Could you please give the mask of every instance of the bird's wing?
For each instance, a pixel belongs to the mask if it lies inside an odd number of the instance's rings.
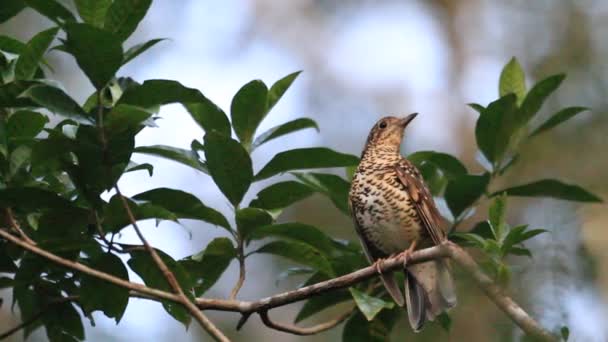
[[[405,159],[402,159],[400,163],[395,166],[396,173],[414,207],[421,220],[422,224],[432,239],[435,244],[439,244],[447,238],[445,232],[441,227],[442,218],[434,202],[433,198],[420,173],[415,166]]]

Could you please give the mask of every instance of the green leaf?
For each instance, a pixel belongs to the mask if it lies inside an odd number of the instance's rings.
[[[502,245],[501,249],[505,255],[511,252],[514,246],[519,244],[540,234],[547,232],[547,230],[542,229],[538,229],[526,230],[529,225],[521,225],[511,229],[508,234],[505,238]]]
[[[129,130],[133,130],[142,125],[144,121],[151,117],[151,113],[146,111],[139,107],[124,104],[120,104],[112,108],[113,109],[105,116],[104,126],[109,133],[116,134]]]
[[[155,39],[149,40],[144,43],[138,44],[128,49],[124,54],[124,59],[122,63],[124,65],[126,64],[155,45],[160,42],[166,40],[165,38],[161,38],[159,39]]]
[[[443,329],[444,331],[449,332],[451,331],[451,328],[453,324],[452,320],[450,316],[447,312],[443,312],[436,317],[438,322]]]
[[[354,288],[349,288],[351,294],[355,301],[360,312],[364,314],[364,315],[368,321],[372,321],[383,309],[391,309],[394,307],[394,303],[385,301],[379,298],[371,296]]]
[[[4,35],[0,35],[0,51],[3,51],[14,54],[21,54],[21,53],[25,47],[24,43],[12,37],[11,37]],[[0,12],[0,16],[2,15]],[[1,23],[1,19],[0,17],[0,21]]]
[[[132,162],[130,162],[128,166],[125,170],[125,174],[127,172],[132,172],[142,170],[147,170],[150,177],[153,175],[153,169],[154,169],[153,165],[152,165],[148,163],[137,164]]]
[[[77,20],[72,13],[66,8],[61,4],[55,0],[23,0],[28,6],[34,9],[41,14],[45,16],[57,24],[61,26],[64,22],[73,22]]]
[[[202,296],[207,290],[213,286],[225,271],[237,254],[236,250],[231,240],[224,237],[213,239],[204,250],[197,254],[178,261],[188,272],[193,279],[195,294],[197,296]]]
[[[15,16],[25,8],[25,3],[21,0],[4,0],[2,6],[0,6],[0,23],[3,23],[8,20]]]
[[[252,150],[267,142],[271,140],[287,134],[308,128],[314,128],[318,131],[320,131],[315,121],[309,118],[299,118],[277,126],[271,128],[256,138],[251,147]]]
[[[73,23],[66,26],[67,39],[65,42],[66,51],[74,56],[78,65],[90,80],[97,90],[101,90],[114,76],[122,64],[123,58],[123,52],[121,43],[116,36],[105,30],[87,24],[79,23]]]
[[[389,340],[389,337],[399,315],[399,311],[404,309],[393,309],[391,310],[384,310],[379,314],[377,318],[370,322],[366,319],[364,315],[358,312],[351,317],[345,324],[342,335],[342,341],[347,342],[385,342]]]
[[[22,96],[30,99],[39,105],[55,113],[75,120],[79,122],[91,122],[91,118],[84,111],[74,100],[61,89],[46,85],[36,85],[26,90],[22,95]]]
[[[573,117],[579,113],[588,110],[588,108],[582,107],[569,107],[561,110],[556,113],[552,116],[534,131],[530,136],[531,137],[535,136],[552,128],[560,124],[561,123],[566,121]]]
[[[505,66],[502,71],[500,76],[499,85],[499,96],[502,97],[510,93],[516,94],[518,104],[521,104],[526,94],[525,75],[523,70],[521,66],[514,56]]]
[[[0,243],[0,273],[13,273],[17,271],[17,267],[10,256],[9,255],[7,249],[7,243],[1,242]]]
[[[202,97],[201,100],[195,103],[188,103],[184,105],[194,120],[204,131],[209,132],[214,130],[223,135],[230,137],[231,135],[231,128],[229,120],[223,110],[206,98]]]
[[[352,166],[359,164],[359,158],[353,155],[340,153],[330,149],[321,147],[315,148],[304,148],[285,151],[277,154],[262,168],[255,177],[256,181],[265,179],[284,172],[293,170],[338,167]]]
[[[526,96],[517,114],[517,123],[521,126],[525,125],[539,110],[548,96],[556,90],[565,78],[565,74],[557,74],[546,78],[535,84]]]
[[[486,173],[481,175],[464,175],[449,181],[445,191],[445,199],[450,210],[455,218],[458,217],[469,207],[486,191],[490,178],[490,174]]]
[[[135,30],[147,12],[151,4],[152,0],[114,0],[107,13],[104,27],[114,33],[122,41],[126,40]]]
[[[315,191],[323,194],[330,198],[334,205],[343,213],[350,217],[350,212],[348,204],[348,196],[350,189],[350,183],[337,175],[318,173],[292,173],[295,177]]]
[[[22,93],[32,86],[38,84],[37,82],[27,81],[14,81],[0,86],[0,107],[12,108],[25,107],[36,107],[36,103],[29,99],[22,96],[21,97]]]
[[[562,326],[560,330],[560,334],[561,336],[564,341],[568,341],[570,335],[570,331],[568,327],[566,326]]]
[[[211,131],[206,133],[204,137],[205,155],[210,174],[212,178],[221,191],[235,207],[238,205],[247,191],[253,179],[252,163],[248,153],[239,143],[227,136],[221,134],[215,131]]]
[[[19,172],[21,168],[28,164],[31,158],[31,148],[26,146],[22,145],[16,148],[11,152],[10,156],[9,167],[9,171],[6,177],[9,179],[16,175]]]
[[[129,290],[88,275],[83,275],[81,282],[80,293],[80,302],[85,312],[89,313],[100,309],[108,318],[114,318],[118,325],[126,309],[129,299]],[[92,261],[89,266],[95,269],[128,281],[129,278],[127,270],[120,258],[113,254],[105,253]]]
[[[264,210],[255,208],[245,208],[237,210],[236,215],[236,221],[238,230],[240,234],[240,238],[248,242],[251,239],[251,235],[257,231],[260,227],[272,224],[273,220],[272,216]]]
[[[12,288],[14,285],[13,279],[8,277],[0,277],[0,289]],[[0,300],[0,308],[2,307],[2,303]],[[0,260],[0,264],[2,261],[3,260]]]
[[[506,193],[495,198],[489,210],[489,221],[491,229],[495,239],[502,242],[504,232],[506,234],[506,206],[507,198]]]
[[[117,232],[126,227],[132,224],[131,220],[127,213],[123,203],[118,195],[113,195],[109,203],[104,210],[104,215],[105,219],[104,224],[106,233],[112,233]],[[127,198],[125,198],[133,215],[137,221],[148,219],[165,220],[177,221],[177,215],[166,209],[158,205],[151,203],[146,203],[138,204]]]
[[[253,80],[242,87],[235,95],[232,100],[231,107],[231,116],[233,128],[241,143],[249,150],[253,137],[257,128],[268,112],[268,90],[266,85],[260,80]]]
[[[30,139],[36,137],[42,130],[48,121],[48,117],[39,113],[31,111],[22,110],[14,113],[10,116],[6,125],[6,133],[9,139],[14,140]]]
[[[276,255],[286,258],[302,265],[308,266],[323,273],[328,276],[332,277],[334,274],[330,262],[315,248],[310,247],[309,245],[301,242],[293,241],[282,241],[274,241],[267,244],[255,251],[255,253],[263,253]]]
[[[501,190],[494,193],[490,196],[495,196],[501,193],[505,192],[510,196],[541,197],[549,197],[571,201],[586,202],[603,202],[603,200],[599,197],[576,185],[570,185],[554,179],[546,179],[522,185],[512,187]]]
[[[50,312],[42,316],[42,320],[45,326],[47,332],[47,336],[51,342],[60,341],[80,341],[85,339],[84,327],[83,327],[80,315],[73,306],[71,302],[66,302],[59,304],[54,304]]]
[[[143,201],[165,208],[175,214],[178,218],[200,220],[231,230],[230,225],[224,216],[219,212],[211,208],[206,206],[195,196],[189,193],[180,190],[165,188],[157,188],[135,195],[133,198],[134,200]]]
[[[324,293],[310,298],[302,307],[295,318],[294,323],[300,322],[327,308],[333,307],[338,304],[352,299],[351,295],[348,291],[344,290],[340,290],[336,291],[332,291],[331,293]]]
[[[15,79],[32,79],[34,76],[41,60],[44,54],[57,34],[59,28],[55,27],[38,33],[28,42],[22,50],[15,66]]]
[[[446,153],[431,151],[420,151],[409,155],[407,158],[419,168],[422,164],[426,162],[434,164],[438,168],[450,179],[458,177],[467,173],[466,167],[456,158]]]
[[[155,80],[146,80],[143,84],[134,86],[127,88],[119,100],[119,103],[129,104],[145,108],[150,108],[171,103],[194,103],[204,100],[204,96],[196,89],[186,87],[176,81],[157,79]]]
[[[75,4],[79,14],[82,19],[87,23],[91,25],[99,28],[103,28],[107,11],[112,3],[112,0],[75,0]]]
[[[131,259],[128,260],[128,264],[133,271],[139,275],[148,286],[169,292],[174,292],[162,273],[158,268],[147,251],[135,251],[131,253]],[[168,255],[158,249],[157,252],[170,271],[173,273],[177,281],[186,295],[192,300],[193,298],[191,290],[193,284],[187,272],[181,265]],[[180,322],[184,324],[187,328],[191,320],[191,316],[181,304],[165,300],[161,300],[162,304],[166,311],[173,317]]]
[[[0,207],[17,207],[26,210],[38,210],[42,208],[47,208],[57,210],[74,208],[73,204],[69,201],[57,195],[56,193],[38,188],[30,187],[20,187],[18,188],[8,188],[0,189]]]
[[[481,112],[476,124],[475,133],[477,144],[479,148],[487,159],[494,165],[500,162],[508,147],[516,126],[515,120],[515,116],[517,108],[516,103],[516,96],[513,94],[509,94],[491,103],[486,109]]]
[[[295,181],[286,181],[274,184],[264,189],[258,193],[256,198],[250,203],[250,206],[270,210],[277,210],[285,208],[312,195],[315,191],[308,186]]]
[[[153,145],[151,146],[142,146],[134,148],[134,152],[138,153],[151,155],[171,160],[186,165],[204,173],[208,173],[206,165],[200,161],[197,155],[192,151],[164,145]]]
[[[253,240],[271,237],[275,237],[304,243],[315,249],[324,256],[330,257],[335,248],[332,239],[326,234],[316,227],[301,223],[295,222],[287,223],[261,226],[251,232],[249,238]]]
[[[302,71],[297,71],[286,76],[274,83],[271,87],[268,93],[268,102],[267,106],[269,112],[283,95]]]

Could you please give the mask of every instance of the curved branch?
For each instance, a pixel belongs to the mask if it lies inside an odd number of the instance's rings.
[[[302,336],[307,335],[313,335],[330,329],[336,326],[345,320],[350,317],[354,310],[354,309],[346,312],[342,314],[336,318],[326,322],[310,327],[305,328],[292,325],[279,323],[272,321],[268,315],[268,310],[263,310],[259,312],[260,317],[262,321],[267,327],[280,331]]]

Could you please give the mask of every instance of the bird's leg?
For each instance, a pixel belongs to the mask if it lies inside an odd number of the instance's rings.
[[[402,252],[398,255],[399,257],[403,256],[404,258],[403,266],[404,268],[406,267],[410,256],[416,248],[418,240],[414,240],[410,245],[409,248]]]

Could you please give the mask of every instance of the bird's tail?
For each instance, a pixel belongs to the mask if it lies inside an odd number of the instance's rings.
[[[448,266],[445,261],[431,261],[409,266],[408,265],[405,274],[405,298],[409,321],[414,331],[417,332],[421,330],[426,320],[432,321],[441,313],[455,306],[457,302],[452,277]]]

